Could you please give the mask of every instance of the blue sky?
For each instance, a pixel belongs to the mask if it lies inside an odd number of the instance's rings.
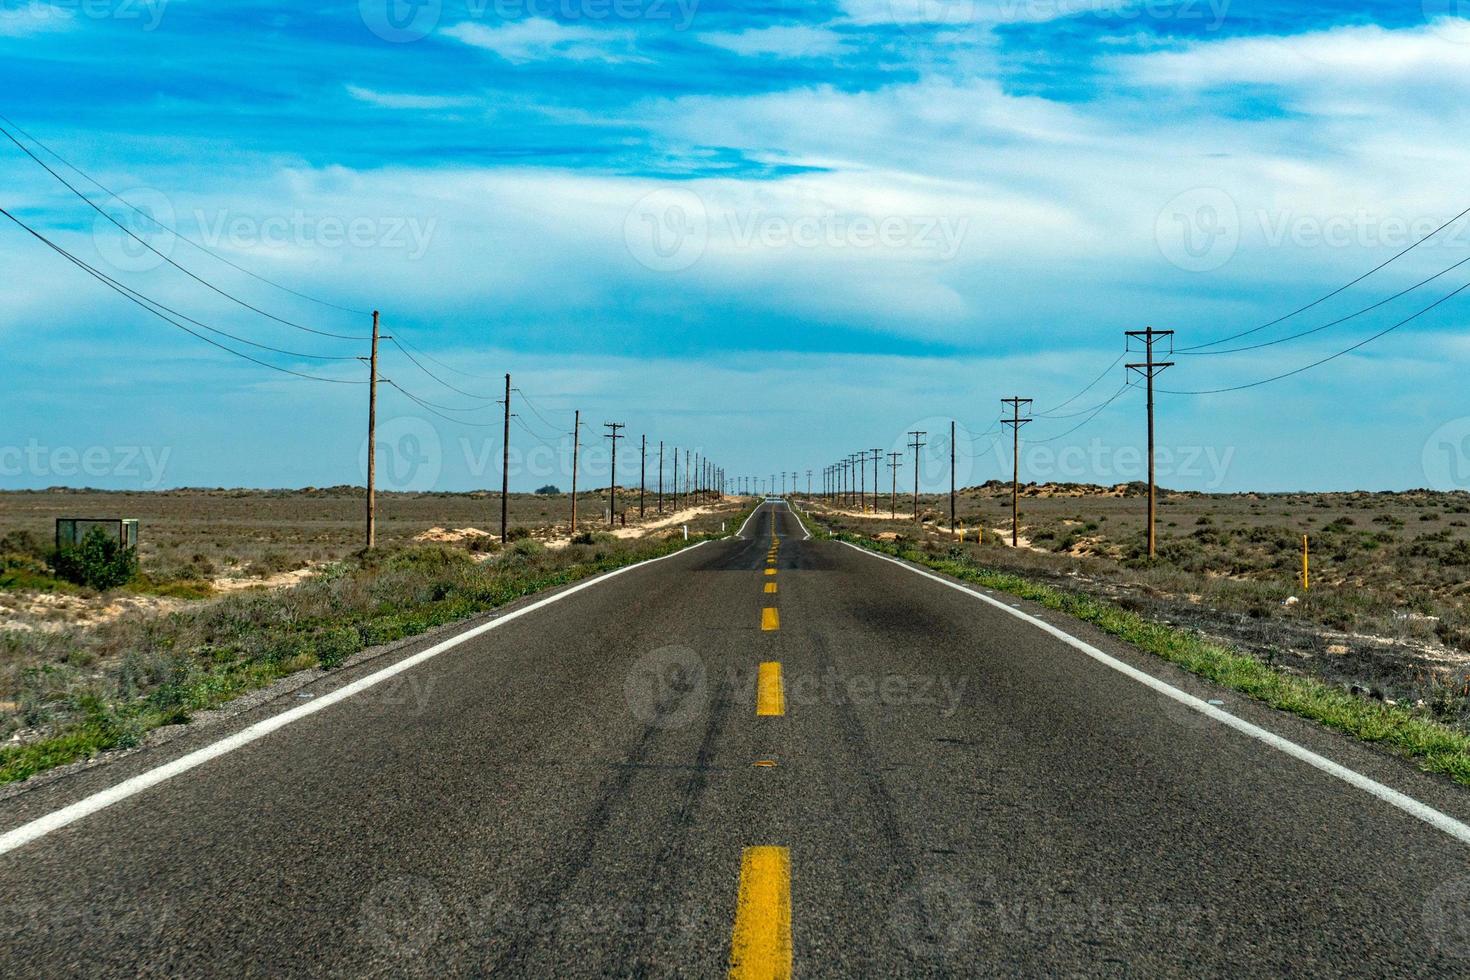
[[[95,200],[159,251],[231,295],[294,325],[361,336],[371,308],[438,379],[386,344],[382,400],[386,485],[418,489],[499,486],[499,376],[514,374],[513,487],[565,484],[572,409],[584,411],[587,481],[607,473],[601,422],[627,422],[619,469],[639,437],[709,452],[735,474],[804,473],[860,449],[899,448],[914,428],[932,433],[925,484],[945,484],[948,419],[959,420],[962,480],[1009,475],[1009,441],[992,439],[1001,396],[1032,396],[1041,417],[1027,427],[1022,471],[1032,478],[1108,482],[1141,478],[1143,396],[1124,386],[1123,331],[1154,325],[1188,348],[1268,323],[1363,274],[1470,204],[1463,137],[1470,98],[1470,26],[1451,3],[1270,3],[1239,0],[866,0],[782,6],[687,0],[366,0],[350,3],[0,0],[0,112],[129,202],[242,268],[325,302],[311,302],[234,270],[94,191]],[[0,221],[0,259],[10,271],[0,307],[8,424],[0,438],[0,487],[302,486],[362,482],[363,385],[297,379],[230,356],[137,309],[11,223]],[[1470,487],[1470,399],[1461,375],[1468,290],[1360,350],[1276,383],[1225,394],[1159,394],[1160,479],[1167,486],[1213,490]],[[340,382],[362,381],[362,342],[307,333],[243,308],[145,252],[2,139],[3,207],[118,282],[211,326],[293,354],[241,347],[279,366]],[[1158,385],[1177,392],[1231,387],[1290,371],[1353,345],[1470,282],[1470,264],[1331,327],[1470,256],[1464,219],[1359,284],[1217,351],[1323,330],[1259,349],[1178,355]]]

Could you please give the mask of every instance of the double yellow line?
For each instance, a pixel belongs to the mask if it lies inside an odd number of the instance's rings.
[[[789,848],[774,846],[752,846],[743,850],[728,975],[735,980],[775,980],[793,975],[792,916],[790,883],[791,873]],[[756,713],[759,717],[784,717],[786,707],[780,661],[761,662],[757,672]],[[780,541],[775,532],[775,516],[772,512],[772,543],[767,556],[763,594],[777,594],[776,578]],[[780,629],[779,611],[773,604],[761,608],[761,631],[772,632]]]

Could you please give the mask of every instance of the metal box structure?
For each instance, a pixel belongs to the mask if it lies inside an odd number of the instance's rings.
[[[93,528],[100,527],[125,547],[136,548],[138,543],[138,531],[139,521],[135,519],[111,518],[57,518],[55,524],[55,541],[57,550],[78,545]]]

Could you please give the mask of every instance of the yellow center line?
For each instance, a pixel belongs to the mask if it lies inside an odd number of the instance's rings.
[[[756,715],[764,717],[778,717],[785,715],[785,706],[781,667],[780,662],[762,662],[758,667]]]
[[[767,594],[773,594],[777,592],[777,583],[773,582],[765,583],[764,592]]]
[[[732,980],[769,980],[791,977],[793,968],[791,928],[790,857],[787,847],[755,846],[743,850],[735,920],[732,932],[729,975]]]
[[[761,629],[764,631],[774,631],[779,630],[780,626],[778,609],[774,607],[766,607],[762,609]]]
[[[764,574],[767,576],[773,576],[777,574],[777,570],[774,568],[766,568]]]

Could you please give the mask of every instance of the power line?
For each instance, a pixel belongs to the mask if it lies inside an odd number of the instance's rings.
[[[1259,386],[1299,374],[1343,356],[1368,344],[1403,326],[1442,304],[1470,287],[1469,281],[1424,308],[1377,333],[1351,346],[1308,364],[1278,375],[1245,384],[1215,389],[1184,391],[1179,390],[1155,389],[1162,393],[1181,395],[1194,395],[1224,393],[1242,390]]]
[[[284,285],[241,266],[208,248],[188,238],[147,212],[136,207],[67,160],[45,143],[1,113],[0,120],[24,136],[50,156],[103,192],[158,227],[173,234],[191,247],[256,280],[297,297],[322,306],[357,315],[368,316],[370,311],[350,308],[319,298]],[[22,147],[35,160],[34,154]]]
[[[1262,343],[1220,350],[1197,350],[1189,349],[1176,352],[1192,356],[1236,353],[1264,348],[1310,335],[1340,324],[1385,305],[1452,271],[1470,261],[1470,256],[1415,284],[1374,304],[1338,319],[1295,334]]]
[[[337,384],[368,384],[365,380],[327,378],[279,366],[233,348],[196,331],[149,305],[150,301],[130,295],[130,290],[74,255],[25,223],[5,209],[0,208],[0,214],[9,219],[70,262],[131,302],[162,320],[200,340],[236,356],[275,371],[305,379]]]
[[[462,389],[445,381],[426,367],[406,349],[402,346],[396,338],[390,337],[390,341],[417,367],[432,379],[450,390],[467,397],[487,403],[497,401],[495,396],[482,395]]]
[[[535,416],[544,424],[550,427],[554,430],[557,430],[557,425],[548,419],[540,412],[526,395],[523,389],[518,388],[514,389],[522,395],[522,399]]]
[[[1077,399],[1097,385],[1111,370],[1119,364],[1127,354],[1126,349],[1086,386],[1082,389],[1064,401],[1043,412],[1032,412],[1033,417],[1051,417],[1064,418],[1073,416],[1053,416],[1056,410],[1064,407]]]
[[[274,315],[216,286],[172,259],[138,236],[43,161],[4,127],[0,127],[0,132],[16,146],[86,204],[133,240],[174,268],[215,293],[270,320],[310,333],[340,339],[365,341],[372,339],[365,335],[347,335],[316,329]]]
[[[1188,353],[1234,340],[1260,331],[1289,319],[1330,299],[1355,285],[1394,262],[1461,218],[1470,213],[1470,208],[1466,208],[1424,236],[1383,262],[1358,277],[1317,299],[1282,316],[1261,325],[1202,344],[1181,349],[1176,353]]]
[[[407,345],[425,359],[452,373],[479,380],[500,382],[500,377],[486,376],[464,371],[439,360],[415,345]]]
[[[430,413],[446,421],[457,424],[474,427],[495,427],[501,423],[495,422],[477,422],[445,415],[434,406],[408,391],[401,386],[389,379],[381,378],[380,381],[389,385]]]

